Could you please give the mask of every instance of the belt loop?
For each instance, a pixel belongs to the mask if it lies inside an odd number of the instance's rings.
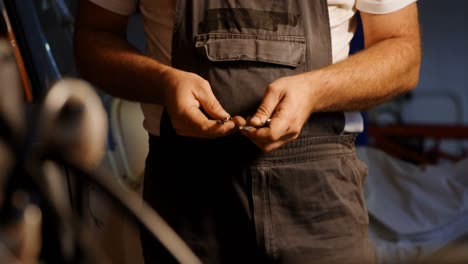
[[[356,137],[357,139],[358,134],[354,134],[354,133],[352,134],[347,134],[340,136],[340,142],[344,144],[349,148],[354,148]]]

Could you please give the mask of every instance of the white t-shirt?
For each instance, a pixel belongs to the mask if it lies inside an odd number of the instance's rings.
[[[399,10],[417,0],[328,0],[328,6],[330,22],[332,43],[333,62],[338,62],[348,57],[350,46],[350,42],[354,35],[356,24],[354,17],[357,9],[366,13],[381,14],[390,13]],[[140,8],[143,20],[146,37],[147,54],[162,63],[170,65],[171,59],[171,47],[173,20],[175,15],[175,8],[176,0],[140,0]],[[92,2],[110,11],[123,15],[130,15],[134,13],[137,7],[138,0],[89,0]],[[142,109],[145,117],[144,126],[151,134],[159,135],[159,120],[162,110],[160,106],[156,105],[142,104]],[[344,114],[346,122],[344,131],[352,133],[363,131],[363,120],[360,112],[348,112]]]

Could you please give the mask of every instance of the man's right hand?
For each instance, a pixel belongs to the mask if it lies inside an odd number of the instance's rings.
[[[138,102],[163,105],[167,108],[172,123],[178,135],[200,138],[214,138],[224,136],[236,131],[234,121],[216,122],[230,117],[228,113],[223,109],[214,95],[208,82],[196,74],[186,72],[172,68],[142,54],[128,43],[126,34],[129,16],[117,14],[86,0],[80,0],[79,5],[75,33],[75,57],[81,76],[97,85],[111,95],[129,100]],[[129,87],[136,87],[130,90]]]
[[[174,128],[177,134],[183,136],[199,138],[215,138],[225,136],[236,131],[236,127],[234,122],[229,120],[230,116],[222,107],[214,95],[209,82],[196,74],[179,70],[173,68],[169,68],[163,73],[166,85],[164,85],[163,100]],[[227,120],[226,122],[220,122],[217,120]]]

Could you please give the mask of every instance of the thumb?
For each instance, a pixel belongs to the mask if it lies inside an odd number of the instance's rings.
[[[279,102],[280,98],[272,93],[266,93],[260,105],[257,110],[257,111],[252,117],[250,120],[250,124],[257,127],[259,126],[263,126],[267,119],[268,119],[272,116],[275,109]]]

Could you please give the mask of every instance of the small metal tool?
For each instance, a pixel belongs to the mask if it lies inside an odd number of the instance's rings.
[[[228,121],[233,120],[234,119],[231,117],[228,118],[216,120],[217,123],[220,124],[224,124]]]
[[[268,118],[264,123],[263,121],[263,125],[260,127],[265,127],[269,126],[270,122],[271,122],[271,118]]]

